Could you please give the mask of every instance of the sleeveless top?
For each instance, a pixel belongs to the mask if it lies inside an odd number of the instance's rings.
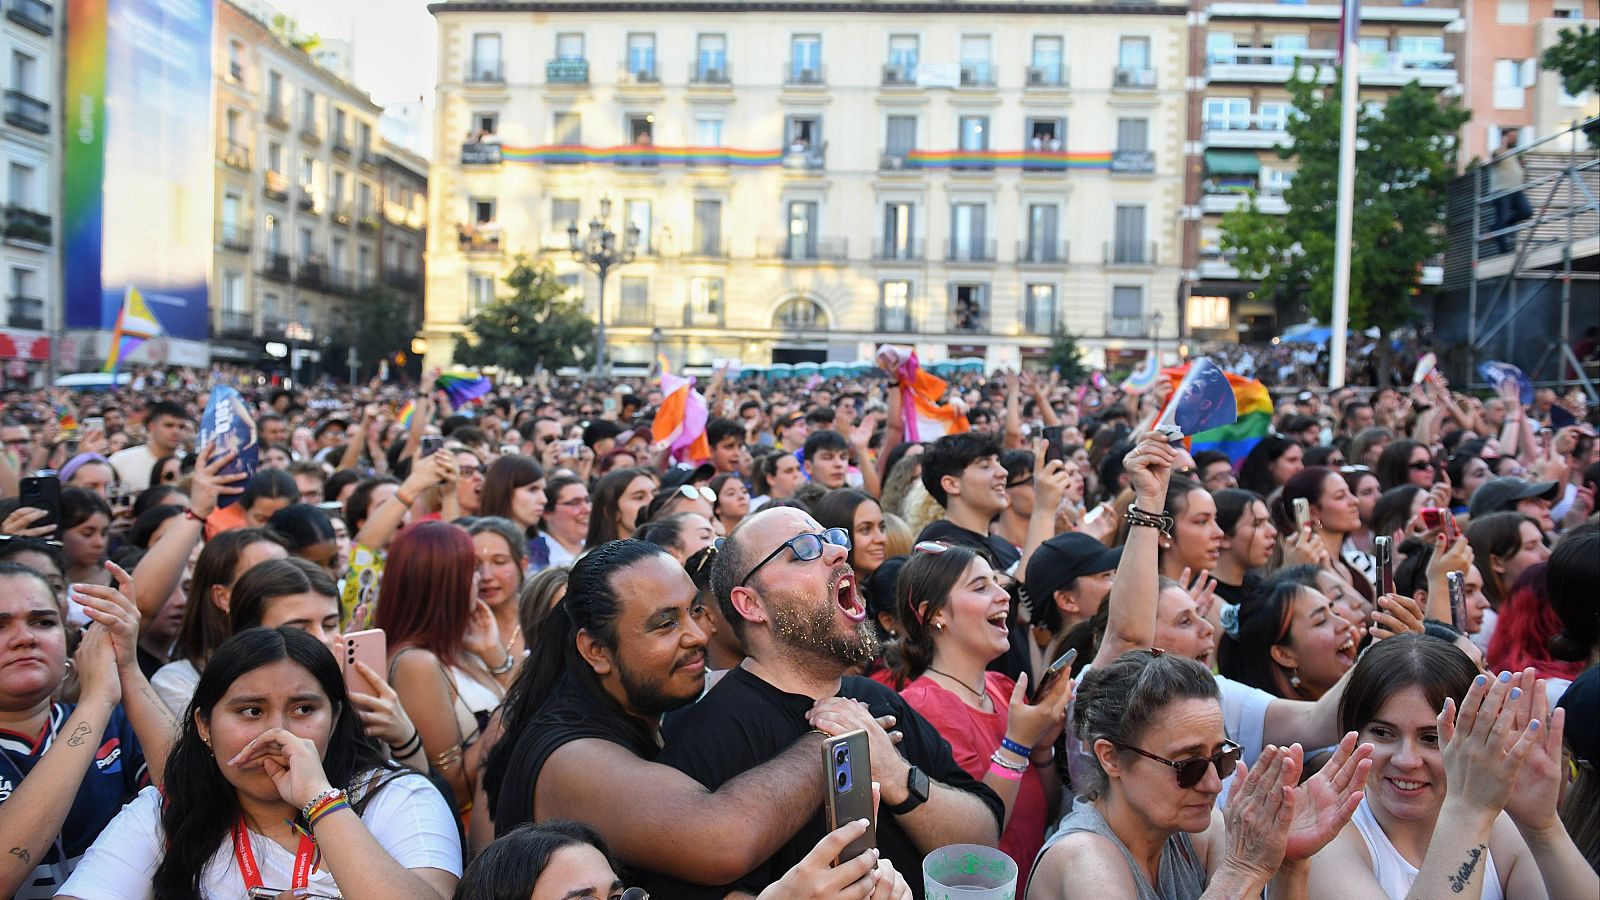
[[[1178,832],[1168,838],[1160,856],[1158,873],[1160,888],[1151,885],[1128,849],[1111,828],[1095,804],[1080,798],[1074,800],[1072,810],[1062,821],[1059,827],[1046,841],[1039,858],[1064,836],[1081,832],[1096,834],[1112,842],[1125,859],[1137,890],[1137,900],[1199,900],[1205,889],[1206,871],[1188,833]]]
[[[1352,821],[1365,843],[1372,862],[1373,873],[1381,889],[1390,900],[1405,900],[1419,872],[1418,867],[1411,865],[1393,845],[1373,815],[1367,801],[1364,797],[1353,816]],[[1491,853],[1486,857],[1482,900],[1505,900],[1498,872]]]

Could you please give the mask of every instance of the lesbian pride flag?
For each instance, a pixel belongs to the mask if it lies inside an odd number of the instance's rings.
[[[1260,382],[1229,372],[1223,372],[1232,393],[1236,408],[1236,420],[1231,424],[1197,433],[1186,437],[1190,452],[1215,450],[1226,453],[1236,471],[1248,453],[1270,432],[1273,412],[1273,406],[1269,392]],[[1162,371],[1173,383],[1175,397],[1178,388],[1189,373],[1190,366]]]
[[[879,347],[876,355],[879,365],[899,379],[903,402],[904,440],[912,443],[934,440],[945,435],[970,431],[970,426],[963,406],[957,402],[943,404],[939,402],[949,387],[943,379],[921,369],[915,352],[910,348],[886,344]]]
[[[706,433],[709,411],[703,395],[694,389],[695,379],[682,377],[663,370],[660,381],[663,401],[653,420],[651,428],[653,442],[671,440],[669,447],[672,458],[682,462],[700,463],[710,459],[711,452]]]

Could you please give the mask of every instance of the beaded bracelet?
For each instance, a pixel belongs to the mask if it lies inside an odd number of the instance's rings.
[[[1001,748],[1025,759],[1030,756],[1031,750],[1020,743],[1012,740],[1008,737],[1002,737]]]
[[[1156,528],[1162,533],[1170,537],[1173,533],[1174,521],[1173,517],[1164,513],[1151,513],[1134,506],[1130,505],[1125,514],[1125,519],[1130,525]]]
[[[1019,771],[1004,767],[997,763],[993,763],[988,771],[994,775],[1008,781],[1019,781],[1023,778],[1023,773]]]
[[[346,792],[337,788],[329,788],[318,795],[302,807],[301,812],[302,817],[306,819],[308,823],[328,805],[346,799]]]

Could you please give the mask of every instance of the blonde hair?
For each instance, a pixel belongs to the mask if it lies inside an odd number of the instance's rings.
[[[886,511],[883,513],[885,521],[886,541],[885,558],[910,554],[913,548],[917,532],[913,531],[908,523],[898,515]]]
[[[902,516],[914,534],[919,534],[932,522],[944,519],[946,515],[946,509],[936,501],[919,481],[910,488],[904,500]]]

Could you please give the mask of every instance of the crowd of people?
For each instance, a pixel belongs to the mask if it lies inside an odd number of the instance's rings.
[[[1593,897],[1600,894],[1600,516],[1600,448],[1581,394],[1467,396],[1435,377],[1416,387],[1293,391],[1276,397],[1273,431],[1240,457],[1189,450],[1151,427],[1171,387],[1137,393],[1030,372],[959,376],[949,387],[970,428],[913,441],[898,374],[775,382],[710,379],[703,460],[676,461],[655,420],[666,400],[653,382],[537,379],[452,408],[449,394],[386,386],[284,388],[235,373],[141,373],[132,387],[94,393],[10,392],[0,400],[0,892],[22,897],[626,898],[925,898],[923,859],[952,843],[996,847],[1017,865],[1016,896],[1033,900],[1288,897]],[[241,390],[255,414],[259,467],[239,472],[235,452],[195,441],[208,390],[222,381]],[[864,739],[874,814],[830,823],[824,743],[848,734]]]

